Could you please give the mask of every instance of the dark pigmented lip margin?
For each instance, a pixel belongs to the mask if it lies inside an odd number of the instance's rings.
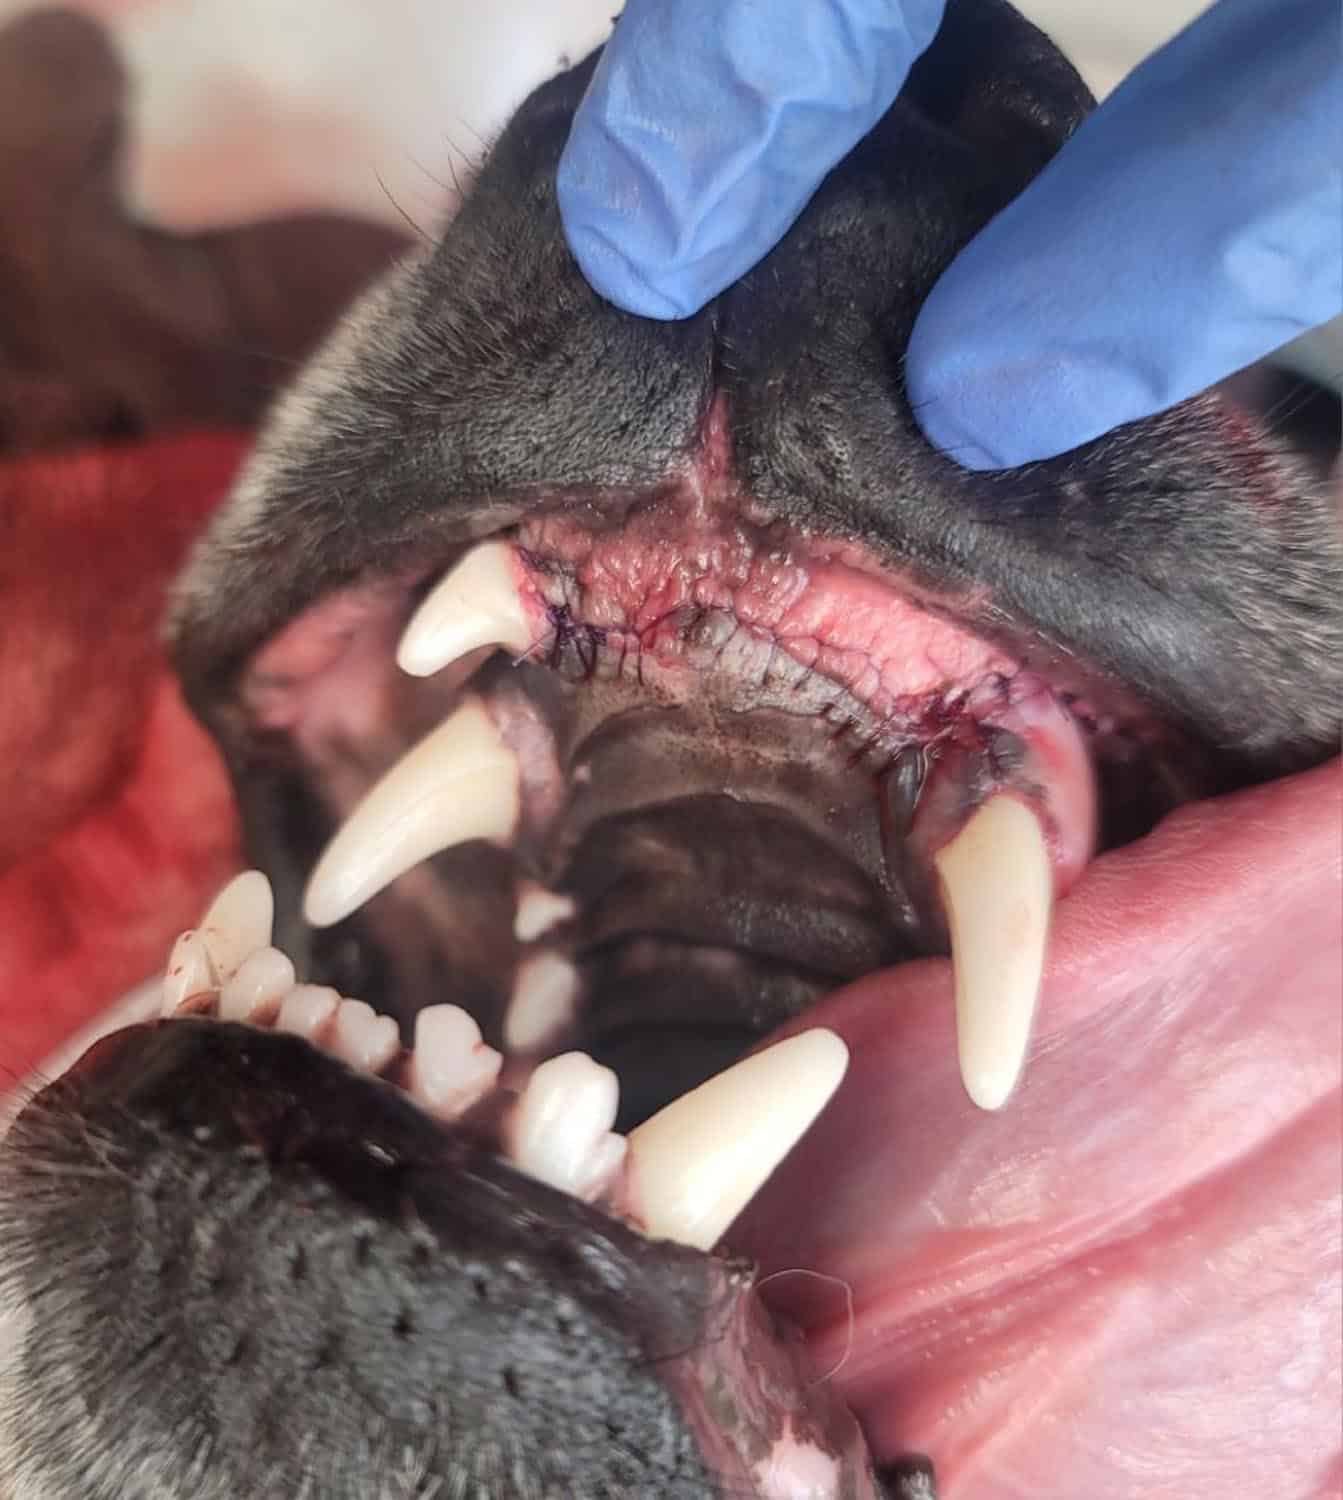
[[[1179,751],[1190,750],[1186,735],[1161,719],[1133,690],[1101,672],[1088,669],[1067,646],[1030,633],[996,611],[973,590],[960,593],[926,586],[904,562],[881,559],[859,542],[830,543],[762,514],[740,528],[757,551],[798,552],[800,567],[839,565],[852,573],[855,582],[873,585],[904,606],[973,636],[1011,657],[1016,674],[1029,673],[1044,681],[1088,735],[1104,730],[1126,736],[1139,744],[1177,738]],[[522,562],[540,580],[554,580],[558,596],[547,595],[534,579],[525,583],[552,625],[558,611],[567,637],[590,633],[592,646],[579,650],[580,663],[609,638],[624,639],[635,653],[641,649],[643,636],[637,627],[620,629],[584,618],[572,563],[543,544],[548,523],[581,517],[580,526],[594,537],[625,533],[642,512],[660,505],[656,491],[599,510],[589,498],[555,499],[529,509],[524,517],[458,549],[423,584],[427,592],[476,541],[510,541]],[[808,662],[775,635],[774,643],[804,669],[817,673],[844,695],[841,710],[854,720],[859,744],[880,744],[896,713],[877,710],[855,680],[815,660]],[[549,653],[568,642],[538,637],[536,650]],[[762,639],[771,633],[760,621],[737,621]],[[949,717],[963,704],[952,701],[945,706]],[[814,642],[818,658],[826,642]],[[971,690],[961,688],[961,701],[971,696]]]
[[[466,531],[437,517],[411,534],[387,540],[376,557],[352,573],[312,582],[279,612],[271,611],[251,624],[246,633],[207,660],[189,632],[191,593],[180,591],[166,629],[192,704],[206,724],[246,731],[237,709],[256,658],[303,615],[335,593],[361,583],[385,587],[399,579],[408,600],[419,600],[473,546],[492,541],[508,540],[543,573],[564,574],[565,563],[524,537],[556,519],[589,522],[594,533],[621,532],[642,507],[660,502],[657,488],[633,495],[600,491],[533,491],[526,496],[495,500],[474,518],[479,524]],[[973,590],[941,590],[920,579],[907,561],[882,558],[859,542],[825,543],[761,512],[750,524],[760,538],[774,530],[816,549],[820,561],[836,560],[897,598],[1008,653],[1021,668],[1044,678],[1086,734],[1107,728],[1141,746],[1169,746],[1175,755],[1206,758],[1196,731],[1163,718],[1130,687],[1101,670],[1089,668],[1064,642],[1049,641],[995,610]],[[868,704],[841,678],[818,668],[844,694],[855,719],[872,716]],[[570,607],[567,622],[573,631],[604,630]],[[880,720],[874,716],[870,738],[879,738]]]

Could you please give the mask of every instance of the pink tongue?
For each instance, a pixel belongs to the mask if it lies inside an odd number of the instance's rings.
[[[856,1407],[880,1455],[916,1448],[937,1458],[949,1499],[1271,1495],[1280,1500],[1338,1492],[1340,1372],[1340,1077],[1343,946],[1340,917],[1341,762],[1176,814],[1143,843],[1098,859],[1057,912],[1051,962],[1025,1082],[1000,1115],[981,1114],[964,1098],[956,1072],[949,964],[929,960],[850,986],[806,1018],[836,1027],[853,1047],[854,1065],[838,1100],[731,1238],[772,1272],[804,1267],[844,1279],[854,1291],[853,1325],[842,1289],[802,1274],[772,1280],[767,1295],[811,1328],[816,1357]]]

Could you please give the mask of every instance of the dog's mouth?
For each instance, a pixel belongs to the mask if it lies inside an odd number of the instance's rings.
[[[520,1089],[543,1058],[578,1050],[617,1073],[624,1131],[764,1040],[824,1022],[846,1036],[855,1059],[835,1104],[733,1229],[729,1241],[781,1276],[768,1295],[810,1329],[822,1368],[836,1368],[879,1456],[918,1444],[956,1471],[985,1454],[1021,1387],[979,1387],[973,1422],[953,1408],[973,1369],[1012,1369],[1028,1324],[1033,1349],[1065,1350],[1108,1275],[1104,1256],[1170,1249],[1169,1205],[1242,1151],[1265,1120],[1246,1116],[1236,1090],[1205,1087],[1233,1059],[1272,1113],[1296,1108],[1268,1085],[1313,1049],[1297,1009],[1264,1009],[1267,991],[1318,997],[1329,965],[1332,768],[1236,790],[1245,769],[1061,646],[1008,627],[983,599],[924,590],[866,552],[769,523],[715,477],[724,467],[703,458],[660,489],[617,501],[552,496],[463,547],[400,556],[308,605],[246,661],[228,710],[236,774],[286,790],[269,801],[306,894],[285,939],[312,977],[393,1017],[412,1057],[419,1015],[448,1002],[469,1010]],[[1040,1163],[1067,1141],[1076,1202],[1054,1201]]]
[[[283,405],[180,588],[172,634],[185,691],[229,757],[252,859],[272,877],[281,946],[302,975],[395,1021],[394,1079],[423,1092],[427,1040],[448,1004],[470,1014],[519,1099],[553,1058],[581,1052],[618,1074],[621,1103],[587,1161],[599,1181],[606,1131],[626,1132],[749,1049],[824,1025],[848,1043],[849,1073],[822,1116],[723,1236],[762,1267],[761,1294],[809,1332],[822,1389],[850,1401],[879,1459],[913,1448],[934,1454],[952,1493],[1115,1493],[1117,1426],[1163,1433],[1173,1410],[1199,1409],[1218,1433],[1246,1426],[1213,1411],[1230,1369],[1261,1341],[1253,1312],[1229,1305],[1219,1261],[1268,1224],[1285,1224],[1276,1264],[1311,1256],[1292,1219],[1320,1172],[1320,1098],[1335,1082],[1337,965],[1337,770],[1314,766],[1336,747],[1336,521],[1322,487],[1215,396],[1028,471],[972,476],[925,444],[897,373],[920,299],[960,244],[1050,156],[1082,108],[1007,79],[1040,72],[1038,39],[1016,52],[954,6],[944,47],[883,125],[827,182],[769,261],[693,320],[654,325],[616,313],[583,284],[562,241],[552,182],[583,72],[542,91],[506,131],[445,238],[377,287]],[[1307,1377],[1287,1406],[1303,1415],[1322,1384]],[[563,1296],[570,1259],[537,1270]]]
[[[236,699],[254,767],[301,766],[316,826],[339,827],[307,882],[303,911],[314,929],[311,973],[397,1017],[409,1042],[416,1013],[436,1001],[462,1002],[519,1065],[579,1047],[620,1074],[626,1123],[632,1125],[846,984],[926,956],[954,955],[961,1073],[972,1098],[992,1109],[1008,1098],[1025,1059],[1055,905],[1066,899],[1097,852],[1129,843],[1226,774],[1189,734],[1162,723],[1136,696],[1047,643],[995,626],[981,600],[944,598],[897,581],[860,547],[831,544],[765,521],[720,481],[722,434],[712,432],[694,466],[656,492],[608,504],[555,500],[437,564],[418,560],[327,594],[267,641],[242,671]]]

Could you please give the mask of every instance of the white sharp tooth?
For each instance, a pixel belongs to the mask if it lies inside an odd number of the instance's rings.
[[[732,1066],[671,1104],[629,1134],[630,1205],[649,1237],[672,1239],[706,1251],[714,1246],[822,1111],[843,1078],[848,1062],[848,1048],[834,1032],[817,1028],[789,1038]]]
[[[283,1000],[296,984],[295,969],[290,959],[278,949],[268,946],[252,953],[238,968],[235,974],[224,983],[220,993],[219,1018],[226,1021],[261,1023],[273,1020]]]
[[[171,951],[163,983],[162,1015],[171,1016],[190,998],[211,993],[219,987],[205,939],[198,930],[189,930],[178,937]]]
[[[346,999],[338,1006],[326,1045],[328,1050],[351,1066],[372,1073],[378,1073],[394,1059],[400,1050],[399,1028],[391,1017],[381,1016],[363,1001]]]
[[[304,909],[308,922],[320,928],[340,921],[405,872],[440,851],[474,839],[503,839],[513,831],[519,811],[519,769],[516,755],[507,747],[479,699],[470,698],[408,753],[369,791],[326,849],[308,883]]]
[[[501,1054],[484,1043],[478,1024],[464,1009],[453,1005],[443,1004],[423,1008],[416,1017],[414,1047],[411,1059],[408,1092],[426,1111],[443,1120],[453,1120],[470,1108],[495,1086],[503,1061]]]
[[[1038,817],[1011,794],[998,793],[981,806],[951,842],[935,855],[949,925],[954,973],[959,1063],[964,1086],[975,1104],[986,1110],[998,1110],[1011,1094],[1022,1070],[1041,984],[1054,896],[1053,866]]]
[[[216,896],[199,925],[218,979],[222,983],[231,978],[247,958],[260,949],[266,948],[272,941],[274,906],[273,893],[267,876],[258,870],[248,870],[230,881]]]
[[[513,549],[507,542],[485,542],[469,550],[423,601],[401,637],[396,660],[403,671],[414,676],[429,676],[481,646],[506,647],[517,655],[524,655],[533,643],[514,574]]]
[[[578,988],[578,974],[572,963],[557,953],[542,952],[525,959],[518,968],[504,1024],[504,1040],[510,1052],[532,1052],[540,1050],[554,1039],[573,1019]]]
[[[611,1132],[619,1104],[619,1086],[615,1073],[583,1053],[574,1052],[548,1059],[534,1070],[518,1100],[508,1127],[508,1154],[521,1171],[582,1199],[599,1192],[623,1158],[626,1143]]]

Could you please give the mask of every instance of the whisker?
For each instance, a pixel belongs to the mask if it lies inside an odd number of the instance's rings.
[[[384,196],[411,230],[421,241],[428,243],[431,237],[411,216],[391,191],[383,176],[375,166],[373,174]]]

